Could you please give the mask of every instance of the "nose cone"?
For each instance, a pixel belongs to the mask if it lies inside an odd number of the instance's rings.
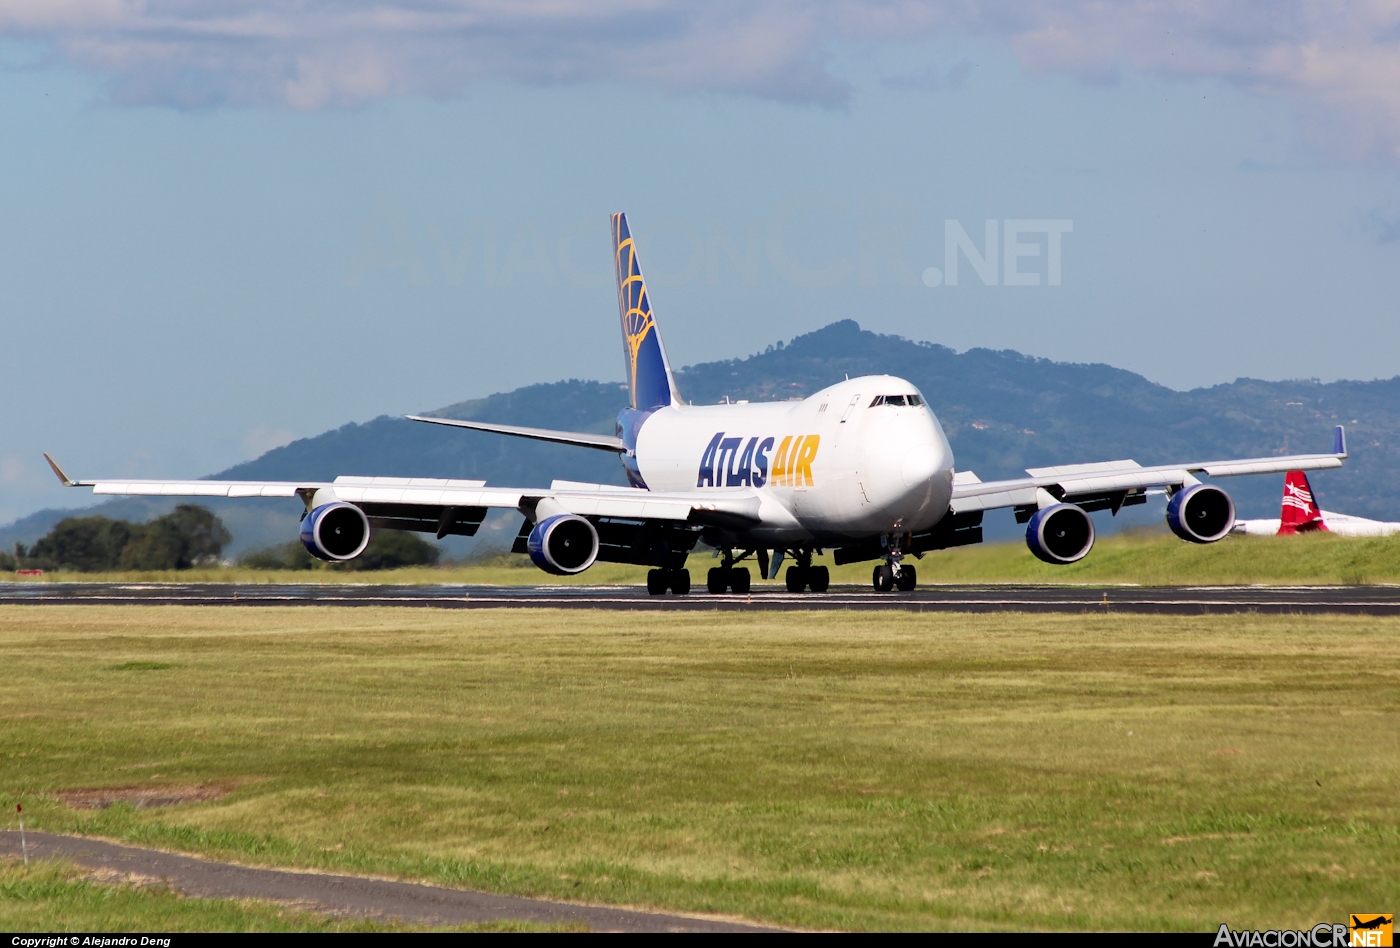
[[[911,448],[904,456],[901,467],[901,477],[906,488],[916,488],[927,483],[938,472],[942,458],[942,454],[937,447],[931,444],[925,444]]]

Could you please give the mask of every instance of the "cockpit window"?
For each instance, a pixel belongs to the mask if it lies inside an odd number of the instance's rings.
[[[890,406],[903,407],[907,405],[914,406],[918,406],[922,404],[921,399],[916,395],[881,395],[874,398],[870,407],[874,407],[882,405]]]
[[[918,395],[909,395],[907,397],[908,405],[916,407],[923,405],[922,398]]]

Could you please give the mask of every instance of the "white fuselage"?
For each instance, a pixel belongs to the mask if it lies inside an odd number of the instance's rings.
[[[1342,537],[1364,537],[1387,536],[1400,532],[1400,522],[1382,522],[1323,510],[1320,514],[1328,532]],[[1277,535],[1281,525],[1281,519],[1267,519],[1237,520],[1231,532],[1248,535]]]
[[[760,525],[742,531],[742,538],[757,543],[779,544],[859,538],[929,529],[947,513],[952,489],[953,455],[941,426],[912,383],[890,376],[867,376],[841,382],[800,401],[668,407],[655,411],[638,430],[635,462],[649,489],[661,491],[754,491],[760,496]],[[877,396],[919,396],[920,405],[871,405]]]

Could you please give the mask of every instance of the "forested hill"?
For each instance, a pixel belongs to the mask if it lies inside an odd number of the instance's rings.
[[[940,418],[954,448],[959,470],[974,470],[983,478],[1019,476],[1027,466],[1131,457],[1146,463],[1323,451],[1330,447],[1332,426],[1346,424],[1353,458],[1342,470],[1314,475],[1314,485],[1327,508],[1381,519],[1400,519],[1400,378],[1367,382],[1261,381],[1248,379],[1186,392],[1171,390],[1133,373],[1100,364],[1059,363],[1014,352],[976,349],[961,353],[942,346],[871,333],[847,319],[747,358],[684,367],[677,377],[683,397],[697,404],[726,399],[777,400],[805,396],[848,375],[889,374],[906,377],[921,389]],[[347,474],[482,478],[492,483],[542,487],[555,477],[622,484],[620,465],[610,452],[541,444],[496,435],[450,430],[385,416],[300,440],[215,476],[253,479],[324,478]],[[536,385],[446,407],[436,414],[503,423],[609,433],[627,395],[619,384],[572,380]],[[1247,516],[1277,515],[1281,477],[1236,478],[1226,484]],[[47,511],[0,531],[0,544],[37,538],[57,517]],[[241,528],[231,514],[236,548],[248,545],[252,524]]]
[[[1314,475],[1315,486],[1330,508],[1366,516],[1400,519],[1400,440],[1400,378],[1369,382],[1260,381],[1247,379],[1182,393],[1108,365],[1061,363],[1008,351],[976,349],[965,352],[866,331],[847,319],[747,358],[683,367],[677,377],[682,396],[697,404],[726,399],[777,400],[805,396],[848,375],[891,374],[909,379],[926,395],[952,442],[959,469],[974,470],[983,478],[1020,476],[1028,466],[1131,457],[1146,463],[1328,451],[1334,424],[1346,424],[1353,458],[1343,470]],[[619,464],[609,452],[538,444],[495,435],[450,430],[384,417],[290,444],[218,476],[255,478],[324,477],[349,473],[485,478],[490,483],[544,486],[554,477],[622,484]],[[571,381],[532,386],[446,407],[435,414],[458,418],[609,433],[627,395],[620,384]],[[1251,515],[1276,514],[1280,485],[1272,478],[1242,478],[1227,483]]]

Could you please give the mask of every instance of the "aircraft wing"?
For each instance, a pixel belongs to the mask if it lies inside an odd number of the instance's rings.
[[[1120,507],[1145,502],[1148,490],[1179,487],[1196,482],[1195,474],[1217,477],[1337,468],[1347,456],[1343,426],[1336,426],[1332,453],[1142,466],[1130,459],[1027,469],[1027,478],[982,482],[968,472],[960,472],[955,479],[951,503],[954,514],[1009,507],[1021,508],[1027,512],[1044,505],[1041,490],[1055,501],[1075,503],[1088,510],[1111,509],[1116,513]]]
[[[434,532],[438,535],[474,535],[489,509],[518,509],[533,521],[536,506],[547,497],[565,511],[586,517],[645,522],[662,521],[743,528],[760,522],[758,493],[748,489],[719,492],[658,492],[607,485],[557,481],[548,488],[489,488],[484,481],[425,478],[339,476],[334,481],[256,481],[107,479],[79,480],[70,479],[47,454],[45,458],[66,487],[92,487],[94,494],[182,497],[299,497],[306,506],[338,500],[356,505],[364,511],[372,527]]]

